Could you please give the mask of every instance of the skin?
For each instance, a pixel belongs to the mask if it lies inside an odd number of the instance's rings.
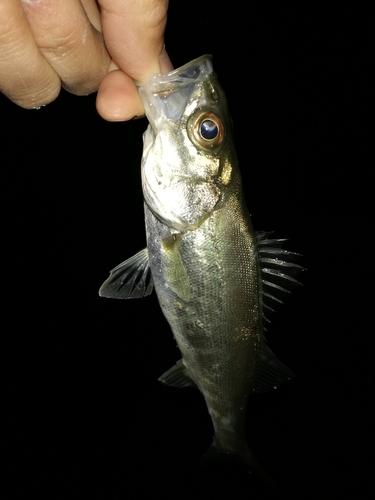
[[[16,104],[28,110],[48,104],[58,96],[61,87],[76,95],[85,95],[97,91],[97,110],[105,120],[120,121],[143,115],[145,111],[133,80],[146,81],[151,74],[168,72],[173,68],[164,47],[164,34],[169,0],[80,0],[0,0],[0,91]]]

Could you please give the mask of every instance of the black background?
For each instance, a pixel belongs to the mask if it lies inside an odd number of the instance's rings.
[[[101,300],[97,293],[109,270],[145,245],[139,165],[146,119],[112,124],[101,119],[95,110],[95,95],[79,98],[63,91],[55,102],[37,111],[22,110],[0,95],[1,135],[1,173],[2,391],[6,488],[5,499],[30,498],[70,499],[99,497],[105,499],[155,497],[232,497],[237,493],[262,498],[267,494],[242,471],[217,468],[200,469],[195,466],[212,441],[212,428],[203,399],[197,391],[165,388],[156,379],[180,357],[155,295],[138,301]],[[267,337],[272,350],[298,375],[298,379],[273,392],[252,397],[249,402],[248,433],[252,451],[277,484],[281,495],[303,498],[338,497],[342,492],[365,499],[369,493],[373,444],[372,381],[374,347],[372,286],[373,216],[371,212],[374,132],[373,109],[373,26],[368,12],[358,7],[317,6],[314,2],[229,2],[224,9],[217,1],[171,1],[165,44],[175,68],[205,53],[213,53],[214,67],[227,94],[234,126],[247,203],[256,229],[274,229],[278,237],[289,237],[288,248],[304,254],[300,262],[309,269],[302,277],[303,283],[274,318]]]

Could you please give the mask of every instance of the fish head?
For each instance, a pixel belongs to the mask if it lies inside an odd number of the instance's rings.
[[[164,223],[180,231],[194,230],[224,202],[233,177],[233,170],[237,162],[231,131],[231,121],[224,93],[213,70],[211,56],[203,56],[167,74],[153,75],[148,82],[137,83],[144,104],[149,125],[144,135],[144,145],[142,161],[142,185],[145,202],[153,213]]]

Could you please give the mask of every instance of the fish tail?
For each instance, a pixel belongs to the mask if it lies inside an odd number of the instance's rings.
[[[253,475],[255,479],[259,481],[272,490],[275,489],[275,483],[271,477],[258,462],[250,450],[247,445],[241,452],[221,450],[215,443],[215,437],[212,443],[206,454],[201,458],[201,467],[214,467],[219,469],[223,468],[235,468],[237,469]]]

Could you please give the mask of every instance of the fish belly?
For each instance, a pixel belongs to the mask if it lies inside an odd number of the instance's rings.
[[[254,387],[261,346],[263,341],[261,328],[260,291],[261,284],[255,237],[249,216],[236,202],[231,205],[228,201],[225,207],[213,212],[197,229],[180,233],[160,222],[145,205],[146,232],[150,263],[155,288],[161,308],[170,325],[182,356],[183,363],[190,377],[202,392],[214,425],[214,444],[219,450],[245,456],[248,451],[245,439],[245,413],[248,396]]]

